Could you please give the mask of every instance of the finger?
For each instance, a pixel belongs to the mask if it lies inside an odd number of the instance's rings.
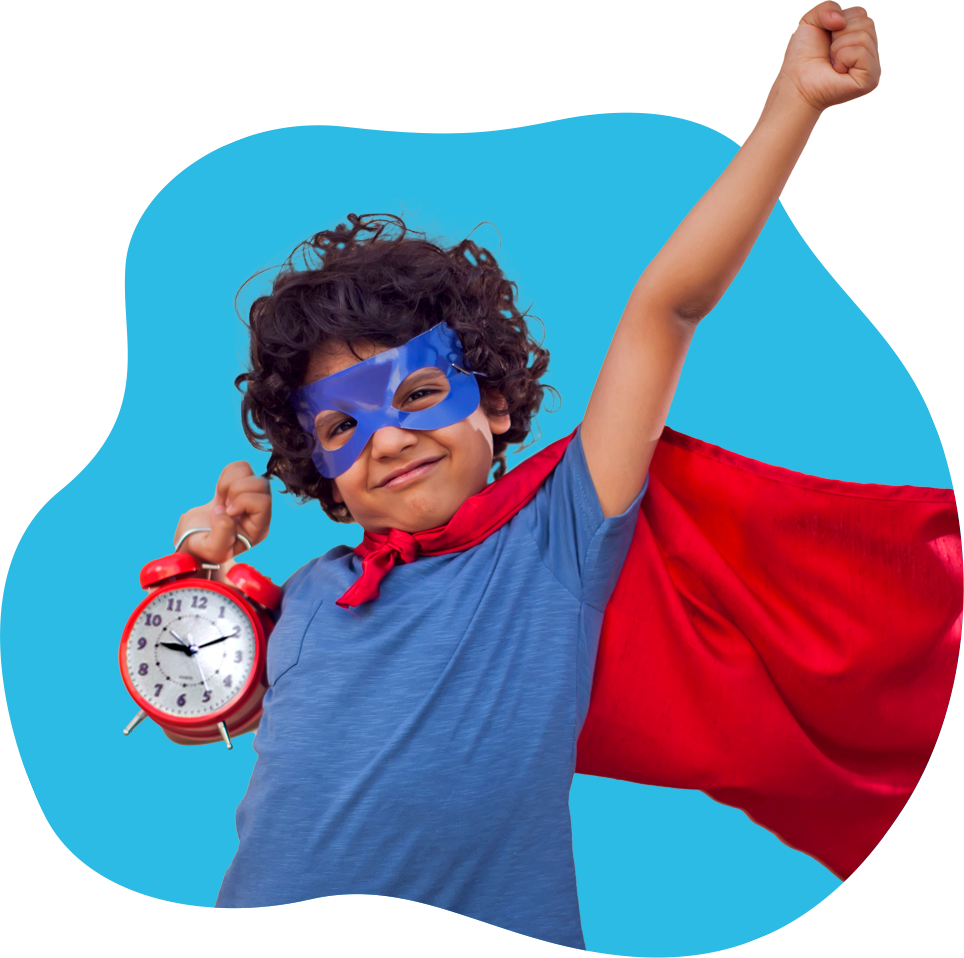
[[[865,73],[872,81],[876,74],[876,62],[864,46],[855,45],[853,46],[844,46],[832,55],[833,68],[838,73]]]
[[[210,525],[211,513],[211,503],[190,509],[179,518],[175,535],[175,543],[178,538],[186,529],[196,527],[201,527]]]
[[[233,515],[237,513],[231,508],[241,494],[254,494],[264,496],[270,499],[270,483],[262,477],[255,475],[233,480],[225,491],[224,504],[228,512]]]
[[[880,72],[878,49],[875,38],[868,32],[863,30],[858,30],[853,32],[845,31],[838,35],[831,44],[830,55],[832,61],[845,59],[849,62],[856,55],[855,51],[863,51],[861,66],[871,72]],[[851,51],[845,58],[843,54],[845,49]]]
[[[233,491],[236,489],[242,491],[249,491],[256,490],[270,494],[270,483],[268,479],[263,476],[251,474],[245,477],[235,479],[231,481],[228,487],[229,491]]]
[[[219,515],[211,515],[209,524],[211,528],[209,532],[197,532],[190,536],[182,543],[180,551],[186,552],[203,561],[220,564],[232,557],[237,530],[233,519],[223,513]],[[191,525],[185,525],[183,529],[179,523],[177,536],[180,537]],[[191,515],[187,513],[185,518]]]
[[[846,26],[841,30],[833,31],[833,39],[837,39],[855,33],[861,32],[866,34],[871,38],[875,47],[878,42],[875,23],[870,17],[854,17],[847,20]]]
[[[830,50],[830,62],[837,74],[849,74],[858,81],[863,93],[873,89],[878,85],[881,72],[875,26],[870,17],[854,15],[848,22],[846,29],[835,33]],[[851,8],[855,11],[863,13],[863,8]]]
[[[234,554],[234,543],[238,536],[238,529],[231,517],[226,515],[211,516],[211,532],[199,532],[188,540],[192,553],[209,562],[226,563]]]
[[[233,481],[254,475],[251,465],[244,461],[236,461],[225,466],[218,479],[215,492],[215,504],[223,504],[228,489]]]
[[[237,508],[237,512],[233,517],[235,521],[254,544],[261,541],[266,536],[270,525],[271,509],[271,501],[266,497],[255,494],[246,493],[233,503],[232,508]]]
[[[876,45],[870,34],[864,31],[856,31],[852,33],[848,31],[844,31],[837,36],[831,44],[830,51],[830,56],[835,57],[839,51],[847,47],[861,47],[866,50],[869,56],[876,57]]]
[[[261,492],[242,492],[232,496],[225,510],[225,514],[236,519],[245,515],[258,516],[270,511],[271,505],[270,497]]]

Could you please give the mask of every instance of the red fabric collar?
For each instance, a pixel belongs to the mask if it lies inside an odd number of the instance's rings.
[[[434,556],[467,550],[482,541],[505,524],[533,499],[539,488],[561,459],[569,443],[575,437],[575,430],[571,435],[552,444],[528,459],[463,503],[446,525],[414,533],[393,529],[386,534],[366,532],[363,541],[353,551],[362,558],[363,574],[335,603],[347,609],[377,599],[381,581],[395,565],[411,562],[420,556]]]

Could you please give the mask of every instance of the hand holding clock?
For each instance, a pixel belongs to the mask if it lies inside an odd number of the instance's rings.
[[[230,464],[223,469],[217,482],[214,497],[209,503],[191,509],[180,517],[174,538],[175,544],[186,529],[210,526],[211,532],[191,535],[181,547],[181,551],[187,552],[204,562],[222,564],[221,574],[215,578],[222,579],[234,556],[237,532],[243,532],[254,546],[265,539],[269,531],[271,516],[271,494],[268,479],[255,475],[248,462],[239,461]]]

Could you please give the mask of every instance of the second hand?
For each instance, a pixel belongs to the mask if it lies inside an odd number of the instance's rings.
[[[195,662],[203,684],[205,689],[209,695],[212,693],[207,683],[204,671],[201,665],[198,646],[194,644],[190,633],[188,633],[188,639],[191,643],[190,647],[192,651],[192,657]]]
[[[190,650],[190,654],[196,665],[203,684],[205,689],[210,696],[211,690],[207,683],[203,668],[200,663],[198,656],[199,649],[193,642],[190,632],[188,635],[188,642],[181,638],[172,628],[169,633],[179,642]]]

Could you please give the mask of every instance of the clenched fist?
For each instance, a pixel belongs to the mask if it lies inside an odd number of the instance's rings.
[[[823,2],[804,15],[789,43],[780,75],[791,83],[808,103],[818,110],[859,97],[873,90],[879,82],[880,70],[875,26],[863,7],[841,8],[837,2]]]
[[[174,543],[178,541],[186,530],[197,527],[211,527],[211,532],[194,534],[186,540],[180,549],[206,562],[224,564],[234,557],[236,551],[243,551],[244,545],[236,541],[237,532],[242,532],[254,546],[268,535],[271,517],[271,494],[268,479],[255,475],[248,462],[234,462],[224,468],[217,482],[214,498],[207,504],[193,508],[181,516],[175,534]]]

